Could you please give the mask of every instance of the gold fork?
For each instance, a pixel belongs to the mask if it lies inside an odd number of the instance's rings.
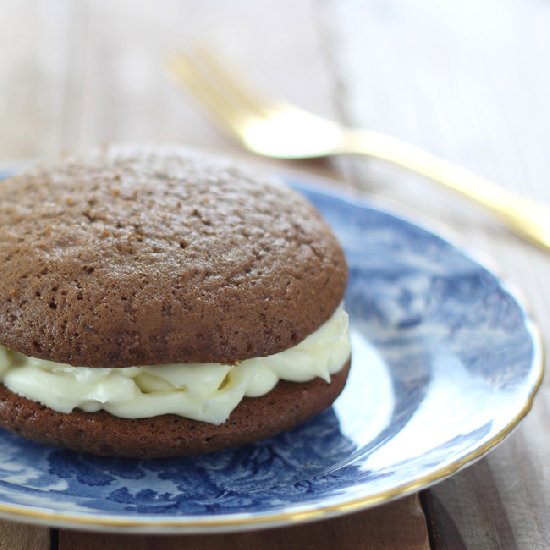
[[[284,159],[314,158],[340,154],[359,154],[384,160],[421,175],[469,199],[488,210],[521,237],[550,251],[550,208],[509,191],[493,182],[410,144],[381,133],[348,128],[305,111],[289,103],[267,97],[251,86],[236,70],[207,51],[194,51],[192,55],[182,52],[168,57],[166,64],[167,73],[177,85],[189,89],[225,129],[251,151],[268,157]]]

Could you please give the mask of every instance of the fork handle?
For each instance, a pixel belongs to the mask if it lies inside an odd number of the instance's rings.
[[[509,191],[493,182],[415,146],[387,135],[369,131],[357,130],[349,130],[344,139],[341,152],[365,155],[386,161],[423,176],[473,201],[493,214],[523,238],[550,251],[550,208]]]

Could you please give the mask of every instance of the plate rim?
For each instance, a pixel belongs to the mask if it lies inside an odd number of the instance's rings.
[[[412,481],[362,497],[356,497],[332,504],[311,503],[301,510],[299,505],[293,505],[290,510],[273,513],[233,513],[216,516],[197,517],[189,516],[162,518],[143,516],[138,520],[129,516],[112,517],[99,515],[82,515],[52,511],[46,508],[0,503],[0,517],[9,520],[64,528],[83,529],[107,532],[180,533],[190,534],[232,532],[277,527],[320,520],[370,508],[415,493],[447,478],[480,459],[506,439],[526,416],[532,408],[535,397],[543,381],[545,369],[545,349],[541,331],[525,303],[524,297],[519,298],[515,288],[511,288],[507,281],[496,274],[494,269],[445,235],[392,209],[369,202],[363,194],[336,190],[328,185],[330,178],[316,178],[293,171],[283,171],[271,175],[290,183],[294,186],[333,197],[351,205],[377,211],[424,231],[441,240],[490,273],[513,299],[520,308],[523,321],[533,343],[533,358],[531,366],[534,377],[525,402],[512,419],[490,439],[467,454],[448,464]],[[0,180],[10,175],[9,172],[0,171]]]
[[[86,515],[81,516],[47,511],[41,508],[0,504],[0,517],[7,519],[67,528],[83,528],[102,531],[131,532],[141,531],[152,533],[186,533],[193,534],[219,532],[234,532],[252,529],[260,529],[321,520],[371,508],[417,492],[443,480],[483,457],[507,438],[531,409],[536,395],[543,380],[544,366],[544,354],[540,330],[532,321],[526,319],[535,345],[535,354],[540,365],[539,372],[534,384],[529,393],[527,401],[518,413],[504,428],[485,443],[460,459],[415,480],[368,496],[351,499],[342,503],[320,506],[313,509],[253,515],[241,514],[231,514],[201,518],[188,517],[169,519],[154,519],[150,516],[145,516],[141,519],[120,518]]]

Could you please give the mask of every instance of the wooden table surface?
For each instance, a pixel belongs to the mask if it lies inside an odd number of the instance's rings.
[[[428,149],[519,192],[550,204],[550,3],[543,0],[465,0],[451,3],[428,0],[277,0],[192,1],[109,0],[1,0],[0,9],[0,166],[109,141],[178,142],[239,155],[246,155],[214,127],[190,98],[181,96],[166,83],[159,64],[164,53],[200,42],[223,50],[262,85],[314,111],[354,125],[384,131]],[[369,549],[550,548],[550,435],[549,384],[543,386],[531,414],[505,443],[478,463],[429,490],[373,510],[315,524],[239,535],[162,537],[94,534],[4,522],[0,524],[0,549],[122,549],[307,548]],[[486,257],[506,280],[520,288],[545,336],[550,322],[550,256],[516,239],[475,207],[417,178],[376,162],[340,158],[328,163],[270,163],[276,168],[296,168],[335,178],[340,186],[362,187],[370,196],[447,233],[473,253]]]

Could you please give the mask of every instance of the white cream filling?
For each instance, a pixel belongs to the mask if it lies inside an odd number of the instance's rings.
[[[118,417],[131,418],[147,418],[170,413],[215,424],[223,423],[244,397],[257,397],[266,394],[281,380],[304,382],[320,377],[328,383],[331,376],[344,366],[351,353],[347,313],[340,306],[330,319],[296,346],[274,355],[247,359],[234,366],[213,363],[207,364],[176,364],[122,368],[96,368],[78,367],[20,355],[0,346],[0,381],[11,391],[60,412],[69,413],[76,408],[90,413],[102,409]]]

